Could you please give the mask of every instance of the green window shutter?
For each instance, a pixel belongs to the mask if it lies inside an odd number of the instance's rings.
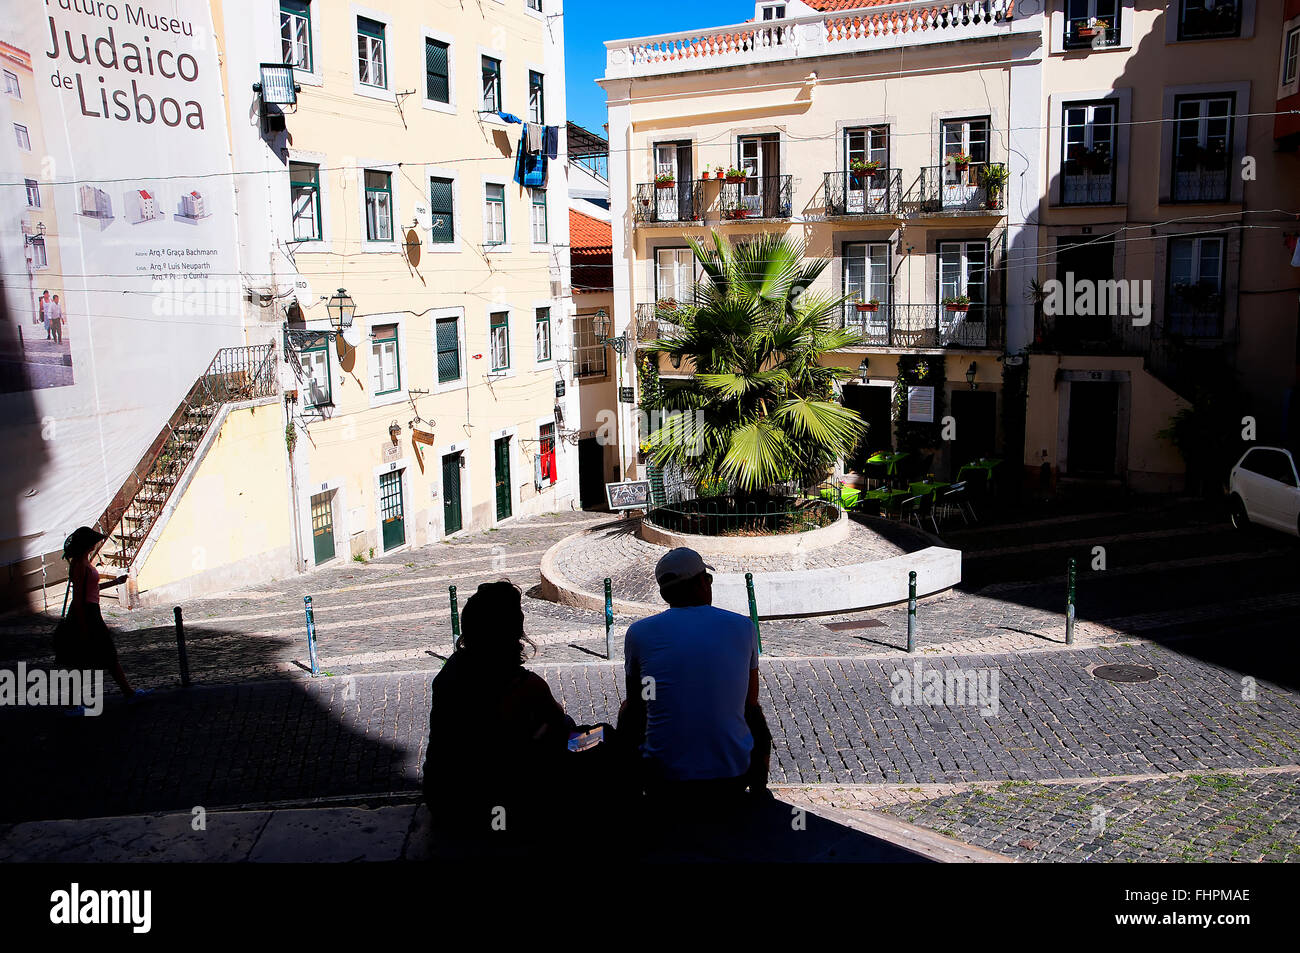
[[[448,45],[435,40],[426,38],[426,95],[429,100],[449,104],[449,94]]]
[[[453,183],[451,179],[431,178],[430,183],[431,216],[432,220],[431,241],[437,243],[449,243],[454,241],[453,212]]]
[[[384,24],[362,17],[357,17],[357,29],[359,33],[382,40],[384,37]]]
[[[458,318],[448,318],[436,320],[436,338],[438,377],[439,383],[448,383],[456,381],[460,378],[459,345],[458,336]]]

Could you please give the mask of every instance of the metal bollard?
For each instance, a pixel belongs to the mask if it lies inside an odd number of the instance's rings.
[[[452,636],[452,650],[454,652],[460,637],[460,625],[457,594],[457,587],[453,585],[449,587],[450,609]]]
[[[1076,573],[1076,560],[1072,556],[1069,561],[1067,591],[1066,626],[1066,645],[1074,645],[1075,613]]]
[[[182,687],[189,687],[191,683],[184,633],[184,628],[182,616],[182,609],[179,605],[174,610],[175,628],[177,644],[179,667]]]
[[[613,637],[612,633],[613,619],[612,594],[612,583],[610,577],[605,577],[604,582],[605,610],[605,631],[607,655],[607,659],[612,660],[613,656]]]
[[[761,629],[759,625],[755,594],[753,582],[753,577],[751,572],[747,572],[745,576],[746,580],[747,592],[750,616],[755,628],[757,635],[757,641],[758,653],[762,655]]]
[[[909,590],[907,620],[907,653],[913,653],[915,649],[916,619],[917,608],[916,593],[917,572],[909,571]]]
[[[316,640],[312,602],[312,596],[304,596],[311,674],[315,676],[319,675],[317,656]]]

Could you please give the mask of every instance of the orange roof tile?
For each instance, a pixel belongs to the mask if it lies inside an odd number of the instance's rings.
[[[608,260],[612,260],[612,232],[610,223],[592,217],[570,208],[570,235],[571,255],[575,258],[589,259],[604,257]]]

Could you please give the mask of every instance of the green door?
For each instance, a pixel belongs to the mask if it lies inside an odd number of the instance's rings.
[[[311,497],[311,520],[315,563],[319,565],[333,558],[335,554],[334,529],[332,519],[332,493],[321,493]]]
[[[510,437],[504,437],[495,441],[495,479],[496,501],[496,517],[498,521],[509,517],[512,512],[510,485]]]
[[[380,501],[382,525],[382,540],[383,548],[386,552],[405,543],[404,523],[404,512],[401,477],[401,470],[381,474],[380,479]]]
[[[460,531],[463,525],[461,502],[461,464],[462,456],[459,452],[444,456],[442,462],[442,476],[444,507],[444,533],[448,535]]]

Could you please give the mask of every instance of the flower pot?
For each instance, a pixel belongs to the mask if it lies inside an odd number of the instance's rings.
[[[675,187],[675,181],[668,181],[666,182],[656,182],[656,187],[660,189],[666,189]]]
[[[1090,27],[1081,27],[1076,32],[1078,37],[1083,38],[1093,38],[1100,34],[1102,30],[1098,28]]]
[[[726,176],[726,182],[734,184],[744,182],[746,177],[744,176],[732,176],[728,175],[730,176]]]
[[[858,303],[856,306],[856,310],[860,313],[872,313],[878,311],[878,304],[862,303]]]
[[[970,308],[969,304],[961,305],[963,304],[949,304],[945,306],[947,311],[954,313],[964,313],[968,312]]]
[[[962,173],[967,171],[969,167],[969,163],[957,162],[953,163],[956,172]]]

